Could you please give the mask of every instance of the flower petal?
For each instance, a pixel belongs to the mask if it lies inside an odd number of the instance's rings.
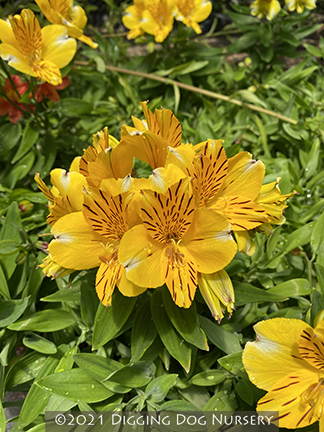
[[[278,381],[289,374],[302,369],[315,370],[306,361],[301,358],[298,349],[299,338],[303,330],[311,330],[310,326],[301,320],[281,318],[276,318],[259,322],[254,327],[257,337],[256,341],[247,343],[243,353],[243,363],[252,383],[262,389],[269,390]],[[271,373],[269,373],[269,365],[271,365]]]
[[[101,263],[99,257],[104,251],[105,239],[99,235],[95,233],[89,225],[84,219],[82,212],[74,212],[66,215],[59,219],[52,228],[52,234],[56,237],[49,245],[49,251],[54,261],[63,267],[78,270],[88,269],[99,266]]]
[[[42,54],[44,61],[53,63],[60,69],[64,67],[69,64],[73,57],[76,51],[77,45],[75,39],[68,38],[67,31],[65,27],[61,25],[50,25],[42,28],[42,37],[43,41],[42,46]]]

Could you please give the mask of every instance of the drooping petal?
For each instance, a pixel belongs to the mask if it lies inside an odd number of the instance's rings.
[[[234,231],[235,238],[237,242],[238,246],[238,251],[247,254],[248,256],[252,256],[255,252],[255,243],[253,239],[251,237],[249,232],[247,231]]]
[[[191,259],[197,265],[197,271],[201,273],[214,273],[224,268],[233,258],[237,250],[237,246],[230,233],[230,226],[227,220],[218,214],[211,212],[205,208],[199,208],[195,211],[192,223],[188,231],[184,236],[181,245],[185,248]]]
[[[299,337],[304,330],[311,330],[310,326],[301,320],[281,318],[275,318],[273,319],[259,322],[254,327],[257,337],[256,342],[247,342],[243,355],[243,363],[251,381],[260,388],[268,390],[285,376],[286,376],[302,369],[312,371],[315,369],[300,357],[298,346]],[[271,365],[271,375],[269,372],[269,365]]]
[[[83,189],[87,187],[87,182],[84,176],[77,172],[66,172],[65,170],[57,168],[51,171],[51,183],[58,189],[61,196],[63,197],[68,196],[68,202],[70,206],[72,211],[81,211],[83,203],[84,197],[82,193]]]
[[[86,26],[87,22],[87,18],[86,14],[84,10],[81,6],[76,5],[74,6],[73,6],[70,13],[71,19],[74,25],[82,29]]]
[[[99,257],[104,253],[104,248],[107,240],[94,232],[90,226],[84,219],[82,212],[76,212],[65,215],[56,222],[52,228],[52,233],[55,238],[49,245],[49,251],[54,261],[63,267],[68,268],[72,268],[76,270],[83,270],[99,266],[101,262]]]
[[[164,281],[165,268],[166,260],[163,254],[164,246],[153,240],[148,234],[144,226],[142,225],[137,225],[128,231],[123,237],[120,243],[118,257],[119,261],[125,268],[127,278],[135,284],[142,287],[151,288],[155,288],[163,285]]]
[[[230,315],[231,315],[234,309],[234,305],[235,297],[233,286],[231,280],[225,270],[219,270],[221,271],[210,274],[200,274],[199,280],[200,282],[199,286],[203,285],[200,288],[201,292],[205,294],[207,289],[213,293],[212,295],[208,296],[214,298],[215,295],[219,300],[226,308]],[[209,307],[211,306],[207,303]]]
[[[101,263],[96,276],[96,291],[99,298],[102,304],[106,306],[111,306],[111,299],[116,283],[120,279],[122,271],[124,270],[122,266],[118,262],[110,263],[112,264],[106,263]]]
[[[77,46],[75,40],[68,37],[67,31],[65,27],[61,25],[50,25],[42,28],[42,54],[44,61],[50,62],[56,65],[60,69],[64,67],[69,64],[73,57],[76,51]]]

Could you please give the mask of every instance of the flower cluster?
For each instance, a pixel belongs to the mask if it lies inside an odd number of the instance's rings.
[[[72,38],[77,38],[94,48],[98,45],[94,43],[90,39],[83,34],[83,28],[87,21],[86,16],[83,10],[80,6],[73,6],[73,2],[69,0],[47,1],[49,0],[38,0],[37,3],[48,19],[54,25],[49,25],[42,28],[34,14],[30,9],[23,9],[20,15],[9,16],[8,21],[0,19],[0,57],[5,60],[15,69],[20,72],[31,76],[55,86],[62,84],[62,78],[60,70],[66,66],[72,59],[76,51],[76,41]]]
[[[208,0],[133,0],[133,5],[128,7],[123,18],[124,25],[130,30],[128,34],[128,39],[133,39],[140,35],[146,33],[154,35],[156,42],[163,42],[173,28],[174,19],[182,22],[187,26],[192,28],[197,34],[201,33],[201,29],[198,23],[204,21],[210,14],[212,10],[212,3]]]
[[[280,12],[281,8],[280,2],[277,0],[255,0],[251,5],[251,14],[261,19],[265,15],[268,20],[271,20]],[[305,7],[310,10],[316,8],[316,0],[285,0],[285,3],[289,11],[297,11],[297,13],[302,13]]]
[[[308,426],[320,419],[320,432],[324,427],[324,321],[320,321],[315,330],[302,320],[282,318],[276,318],[257,323],[254,327],[257,337],[256,342],[248,342],[243,353],[243,363],[251,381],[258,387],[269,392],[258,401],[257,411],[279,411],[279,427],[294,429]]]
[[[68,172],[62,169],[54,169],[51,173],[52,189],[48,188],[38,175],[34,178],[49,201],[50,212],[47,219],[54,237],[48,248],[48,254],[42,265],[45,275],[58,278],[74,271],[99,267],[96,278],[96,288],[100,301],[105,305],[110,305],[115,284],[124,296],[137,296],[148,288],[156,288],[166,283],[175,303],[180,307],[189,308],[195,296],[197,284],[214,317],[221,321],[225,307],[231,313],[234,307],[234,294],[231,282],[224,269],[230,262],[238,250],[250,250],[245,243],[253,244],[249,236],[255,230],[271,229],[271,224],[282,224],[285,201],[294,193],[282,196],[277,182],[262,186],[265,170],[264,163],[254,160],[249,152],[241,152],[231,158],[227,157],[221,140],[210,139],[195,146],[181,143],[182,131],[180,123],[169,109],[155,110],[154,114],[149,110],[146,103],[141,103],[146,120],[133,118],[134,127],[122,126],[120,143],[109,134],[107,127],[93,136],[93,145],[86,149],[83,156],[75,159]],[[150,166],[152,173],[148,178],[138,178],[133,167],[134,157]],[[236,244],[231,232],[239,239]]]

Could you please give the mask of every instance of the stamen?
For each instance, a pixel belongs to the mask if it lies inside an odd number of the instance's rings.
[[[321,377],[318,382],[311,385],[300,395],[300,404],[302,408],[312,407],[313,409],[312,415],[317,418],[321,417],[323,413],[324,403],[324,377]]]

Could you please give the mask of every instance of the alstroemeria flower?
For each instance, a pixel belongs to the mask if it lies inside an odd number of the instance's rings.
[[[254,237],[254,231],[267,233],[267,235],[271,234],[273,229],[271,225],[281,225],[286,221],[283,213],[286,207],[286,200],[292,197],[297,191],[290,192],[292,193],[282,195],[279,185],[281,178],[279,177],[276,181],[268,184],[262,185],[259,195],[256,197],[255,201],[265,212],[265,222],[251,231],[235,231],[235,237],[237,241],[239,251],[245,253],[250,256],[254,254],[255,250]]]
[[[35,0],[35,1],[46,17],[51,23],[64,25],[68,31],[68,35],[85,43],[94,49],[98,47],[98,44],[94,42],[88,37],[83,34],[83,30],[87,23],[87,17],[84,10],[81,6],[73,6],[73,0]]]
[[[66,27],[58,25],[50,25],[41,29],[38,21],[32,11],[28,9],[23,9],[20,15],[9,16],[9,22],[0,19],[0,38],[2,42],[0,45],[0,56],[5,60],[15,69],[21,72],[48,82],[53,85],[57,85],[62,83],[62,79],[60,69],[66,66],[72,59],[76,51],[76,43],[74,39],[68,38]]]
[[[165,195],[150,191],[142,191],[141,216],[143,223],[135,226],[126,233],[122,239],[119,250],[119,261],[125,267],[127,278],[135,284],[142,287],[155,288],[166,283],[174,301],[178,306],[188,308],[192,303],[197,286],[198,272],[205,273],[213,273],[222,269],[231,261],[236,252],[237,247],[230,234],[230,226],[227,220],[221,216],[202,208],[197,209],[194,201],[194,197],[190,189],[190,180],[182,179],[167,189]]]
[[[295,319],[276,318],[257,323],[254,327],[257,337],[256,341],[247,343],[243,353],[243,363],[251,381],[258,387],[269,392],[258,401],[257,411],[279,411],[279,427],[293,429],[309,426],[320,419],[320,430],[324,431],[324,321],[320,322],[314,329],[303,321]]]
[[[65,268],[72,268],[76,270],[82,270],[100,266],[96,276],[96,291],[101,302],[105,305],[110,305],[113,292],[116,284],[123,295],[128,296],[136,296],[145,291],[147,287],[139,287],[130,281],[126,279],[125,270],[118,257],[118,251],[120,242],[131,225],[134,216],[128,212],[129,193],[114,196],[108,191],[99,190],[91,193],[85,193],[83,212],[77,212],[68,214],[59,219],[52,228],[52,233],[55,238],[49,245],[49,252],[55,262]]]
[[[22,111],[26,111],[25,105],[19,102],[20,98],[10,82],[9,78],[7,78],[3,87],[3,89],[7,97],[17,105],[20,109],[20,110],[12,104],[4,97],[0,97],[0,116],[9,115],[10,122],[16,124],[23,114]],[[28,87],[28,83],[22,82],[20,77],[16,75],[10,75],[18,92],[21,97],[26,91]],[[31,105],[27,106],[32,110],[35,108]]]
[[[271,20],[280,12],[281,8],[280,4],[278,0],[256,0],[250,5],[251,11],[252,16],[256,16],[260,19],[265,15],[268,20]]]
[[[205,0],[176,0],[176,4],[178,9],[176,17],[176,20],[183,22],[187,27],[191,27],[199,35],[202,31],[198,23],[206,20],[212,11],[212,5],[211,1]]]
[[[146,8],[142,14],[142,19],[141,26],[144,31],[155,36],[155,41],[160,43],[164,41],[173,28],[174,16],[176,15],[177,9],[173,1],[174,0],[147,0],[146,4]]]
[[[176,148],[181,145],[181,141],[182,131],[180,123],[171,110],[167,109],[155,110],[154,115],[148,108],[146,102],[140,102],[145,116],[145,120],[140,120],[132,116],[134,127],[122,126],[121,131],[121,144],[138,159],[143,161],[149,164],[153,170],[159,167],[164,167],[169,147]]]
[[[36,94],[36,98],[37,102],[41,102],[43,101],[45,96],[52,101],[56,103],[60,101],[60,97],[57,91],[57,90],[61,90],[66,88],[70,83],[70,79],[66,76],[62,78],[62,83],[56,86],[54,86],[48,83],[44,83],[40,85],[39,86]]]
[[[142,20],[143,11],[145,10],[146,6],[146,0],[133,0],[133,5],[129,6],[125,11],[125,15],[122,17],[122,21],[126,28],[130,30],[127,35],[127,39],[133,39],[145,33],[141,26]]]
[[[296,10],[298,14],[303,12],[305,7],[310,10],[316,8],[316,0],[285,0],[285,2],[287,6],[289,11],[293,11]]]

